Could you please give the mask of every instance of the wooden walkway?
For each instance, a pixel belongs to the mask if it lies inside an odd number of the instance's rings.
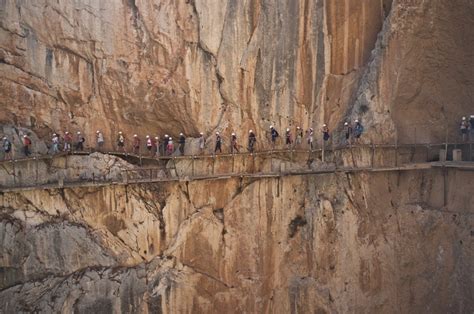
[[[457,142],[455,143],[428,143],[406,144],[367,144],[345,145],[336,147],[320,148],[316,148],[312,150],[296,149],[284,149],[262,150],[251,153],[249,152],[213,154],[205,154],[201,155],[197,154],[180,156],[181,155],[163,156],[154,157],[147,154],[137,154],[124,152],[110,151],[98,152],[103,154],[112,155],[141,165],[143,161],[162,161],[188,159],[206,159],[245,156],[276,156],[284,154],[292,155],[305,154],[309,156],[318,154],[321,155],[329,154],[341,151],[354,151],[360,149],[368,149],[374,152],[378,150],[389,149],[397,150],[410,148],[413,149],[419,148],[428,150],[441,149],[446,147],[451,148],[464,148],[469,151],[471,158],[474,152],[474,142]],[[62,152],[52,155],[48,154],[44,155],[36,155],[26,158],[18,158],[11,160],[1,160],[0,164],[7,163],[18,163],[45,160],[51,160],[55,158],[67,156],[79,156],[90,155],[98,151],[72,151],[70,152]]]
[[[46,190],[68,188],[82,188],[93,187],[118,186],[172,182],[208,181],[213,180],[226,180],[234,178],[248,178],[253,179],[278,178],[292,176],[300,176],[330,174],[338,173],[379,172],[419,171],[423,171],[434,168],[446,168],[466,171],[474,171],[474,163],[470,162],[434,162],[430,163],[420,163],[408,164],[397,167],[345,167],[337,168],[333,166],[325,168],[313,170],[299,170],[282,172],[254,173],[227,173],[212,175],[202,175],[177,177],[146,178],[138,179],[127,179],[120,181],[96,181],[80,180],[68,182],[59,182],[47,184],[25,186],[27,185],[0,188],[0,193],[35,190]]]

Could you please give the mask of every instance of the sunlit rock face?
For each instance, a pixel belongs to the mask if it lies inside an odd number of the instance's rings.
[[[109,138],[121,129],[131,137],[132,133],[162,135],[166,132],[176,136],[181,131],[195,137],[199,131],[209,132],[217,130],[244,136],[250,127],[263,139],[270,123],[282,128],[299,126],[318,127],[326,121],[331,129],[339,129],[345,119],[361,118],[373,128],[370,139],[389,142],[398,134],[401,140],[414,140],[414,127],[421,124],[435,126],[448,119],[448,127],[453,128],[459,116],[469,109],[473,78],[472,45],[474,33],[469,31],[474,24],[472,2],[463,0],[455,6],[440,0],[425,2],[378,0],[348,1],[217,1],[213,0],[177,1],[116,1],[107,4],[99,1],[4,1],[0,2],[0,92],[2,107],[0,122],[31,128],[44,138],[53,131],[82,130],[91,138],[98,127]],[[441,136],[438,129],[419,126],[419,138],[432,139]]]
[[[312,312],[374,312],[393,313],[408,312],[463,313],[472,311],[473,225],[473,198],[466,183],[473,184],[470,172],[450,170],[445,182],[449,187],[444,195],[442,169],[396,173],[344,174],[276,178],[189,182],[29,191],[4,193],[0,198],[2,217],[0,224],[1,255],[0,310],[6,313],[23,311],[70,312],[156,313],[197,312],[215,313]]]

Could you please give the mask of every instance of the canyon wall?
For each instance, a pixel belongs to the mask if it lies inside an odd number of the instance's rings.
[[[1,0],[0,8],[0,125],[27,128],[47,140],[52,132],[83,130],[91,144],[96,128],[104,131],[109,146],[117,131],[123,130],[130,139],[131,133],[175,136],[182,131],[193,137],[203,130],[208,136],[214,130],[221,130],[227,138],[233,130],[243,138],[252,127],[263,140],[271,123],[280,129],[298,125],[318,128],[325,122],[337,132],[345,119],[362,119],[368,131],[365,141],[392,142],[397,136],[400,141],[444,139],[446,127],[453,138],[457,133],[457,124],[461,115],[472,114],[473,66],[473,39],[474,13],[472,0],[458,0],[455,5],[444,0],[422,1],[396,0],[330,1],[304,1],[126,0],[107,3],[96,1],[35,1]]]
[[[0,197],[2,217],[0,225],[1,255],[0,307],[3,312],[73,312],[116,313],[141,312],[271,313],[342,312],[397,313],[403,312],[468,313],[473,311],[473,195],[469,192],[474,182],[470,172],[451,170],[444,176],[442,170],[300,176],[265,179],[230,179],[218,181],[182,182],[89,188],[58,189],[3,193]]]

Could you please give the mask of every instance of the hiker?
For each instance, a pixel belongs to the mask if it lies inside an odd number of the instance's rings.
[[[72,148],[72,137],[68,131],[66,131],[64,137],[64,151],[70,152]]]
[[[214,154],[216,154],[219,149],[219,152],[222,153],[222,147],[221,149],[222,143],[222,139],[219,133],[219,132],[214,133],[216,134],[216,140]]]
[[[286,131],[285,135],[286,139],[286,144],[289,151],[291,149],[292,141],[291,132],[289,128],[287,128]]]
[[[76,143],[75,147],[77,151],[83,151],[84,147],[83,145],[85,141],[85,139],[82,135],[78,130],[76,138]]]
[[[326,142],[328,141],[330,137],[329,130],[326,124],[323,124],[322,130],[321,130],[323,134],[323,141]]]
[[[3,137],[3,146],[4,156],[4,160],[8,160],[12,159],[12,145],[11,141],[9,141],[7,137]]]
[[[153,141],[148,134],[147,136],[146,134],[146,147],[148,151],[151,156],[153,155],[152,148],[153,150]]]
[[[298,146],[298,147],[301,146],[303,137],[303,130],[298,126],[297,125],[296,132],[296,136],[295,147]]]
[[[167,144],[167,155],[172,155],[174,151],[174,145],[171,137],[168,137]]]
[[[462,122],[461,120],[460,129],[463,143],[464,142],[468,139],[467,138],[469,131],[469,123],[467,121],[466,117],[462,117]]]
[[[470,125],[470,141],[473,142],[474,140],[474,115],[470,115],[469,123]]]
[[[184,155],[184,151],[185,143],[186,139],[183,133],[180,133],[179,139],[178,140],[180,155],[182,156]]]
[[[117,151],[120,151],[125,152],[125,138],[122,132],[120,131],[118,132],[117,141]]]
[[[276,129],[272,126],[270,126],[271,139],[272,145],[272,149],[275,149],[275,145],[277,137],[279,136],[279,134]]]
[[[97,130],[96,133],[96,141],[97,145],[96,149],[99,151],[101,151],[103,150],[104,142],[104,138],[102,132],[99,130]]]
[[[236,135],[237,134],[233,133],[231,135],[231,144],[230,148],[231,154],[234,154],[235,152],[239,153],[240,152],[238,148],[237,139]]]
[[[165,134],[164,136],[163,143],[163,149],[162,151],[164,156],[167,152],[168,147],[169,139],[170,141],[169,135]]]
[[[202,133],[201,131],[200,136],[198,140],[199,145],[199,149],[201,156],[204,152],[205,145],[206,143],[206,139],[204,137],[203,131]]]
[[[345,122],[344,124],[345,136],[346,142],[349,146],[351,143],[351,139],[353,131],[351,124],[349,122]]]
[[[55,154],[59,153],[60,138],[59,137],[56,133],[54,133],[52,139],[52,153]]]
[[[25,134],[24,136],[23,134],[23,150],[25,157],[27,157],[31,154],[30,149],[31,144],[32,146],[32,142],[30,138]]]
[[[159,136],[155,137],[155,142],[154,140],[155,148],[155,157],[159,157],[160,155],[160,143]]]
[[[314,132],[313,128],[309,128],[307,131],[307,142],[309,147],[312,152],[313,149],[313,144]]]
[[[138,155],[140,152],[140,146],[141,142],[137,134],[134,134],[133,141],[132,149],[133,153]]]
[[[353,134],[356,142],[358,143],[359,139],[362,134],[364,129],[361,123],[356,118],[355,123]]]
[[[254,151],[256,140],[257,142],[256,137],[252,130],[249,130],[248,143],[248,151],[251,153],[255,152]]]

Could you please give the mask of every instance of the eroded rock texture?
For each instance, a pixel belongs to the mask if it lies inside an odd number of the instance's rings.
[[[474,17],[472,0],[458,0],[455,5],[448,1],[367,0],[357,1],[303,1],[127,0],[108,3],[101,1],[26,1],[4,0],[0,3],[0,102],[0,122],[28,127],[44,138],[53,130],[78,129],[85,131],[91,139],[96,128],[103,129],[107,138],[121,129],[128,134],[177,134],[181,131],[194,136],[199,131],[222,130],[227,137],[234,128],[243,137],[249,128],[256,129],[261,139],[271,123],[282,128],[298,125],[318,127],[326,121],[331,130],[338,129],[345,118],[361,118],[371,130],[365,140],[392,141],[398,133],[399,141],[414,141],[415,124],[419,124],[417,138],[427,140],[444,137],[439,125],[446,125],[454,134],[458,118],[472,108],[473,62],[472,52]]]
[[[473,310],[473,235],[473,196],[467,192],[474,182],[469,172],[450,170],[445,180],[449,187],[444,194],[442,170],[386,174],[324,175],[275,179],[210,181],[121,187],[87,188],[9,193],[1,195],[2,217],[0,228],[2,267],[0,301],[2,311],[89,312],[178,312],[275,313],[352,312],[395,313],[406,312],[467,313]]]

